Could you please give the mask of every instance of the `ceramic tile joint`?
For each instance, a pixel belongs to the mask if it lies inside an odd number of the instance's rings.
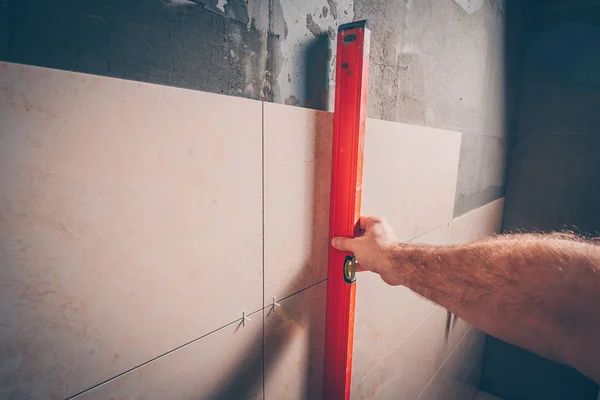
[[[245,326],[246,325],[246,321],[251,321],[251,320],[248,316],[247,317],[245,312],[243,309],[242,314],[242,326]]]
[[[271,307],[271,311],[275,311],[277,307],[281,307],[281,304],[277,302],[276,301],[276,297],[273,297],[273,299]]]

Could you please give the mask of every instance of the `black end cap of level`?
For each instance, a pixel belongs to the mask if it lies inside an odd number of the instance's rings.
[[[367,20],[365,19],[366,20],[355,21],[348,23],[340,25],[338,29],[338,32],[340,32],[356,28],[367,28]]]

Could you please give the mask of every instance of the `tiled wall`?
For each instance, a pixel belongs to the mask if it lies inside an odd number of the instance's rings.
[[[0,332],[0,398],[156,399],[253,398],[284,399],[319,399],[322,392],[332,115],[328,113],[168,87],[13,64],[0,63],[0,302],[2,306]],[[484,335],[404,288],[386,286],[377,276],[360,274],[358,286],[352,398],[469,398],[478,382]],[[503,203],[502,198],[452,220],[461,138],[459,133],[369,119],[365,149],[363,214],[387,215],[402,240],[441,244],[466,242],[498,231]]]

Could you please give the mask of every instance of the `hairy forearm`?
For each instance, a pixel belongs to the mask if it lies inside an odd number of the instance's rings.
[[[563,237],[544,237],[533,235],[506,236],[459,246],[397,245],[389,254],[394,273],[391,283],[404,285],[419,294],[441,305],[482,330],[497,337],[563,363],[572,365],[596,380],[600,380],[599,362],[589,357],[600,353],[600,246]]]

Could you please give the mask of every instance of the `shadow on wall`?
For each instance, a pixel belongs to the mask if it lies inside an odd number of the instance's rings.
[[[507,197],[503,228],[545,231],[572,229],[591,234],[600,232],[600,157],[600,115],[596,112],[600,104],[600,3],[588,0],[575,0],[568,2],[537,0],[520,10],[523,15],[522,66],[520,70],[521,90],[518,108],[515,113],[511,139],[510,162],[507,186]]]
[[[593,0],[533,0],[526,2],[518,0],[506,0],[506,14],[505,57],[507,64],[507,120],[510,138],[503,230],[536,231],[544,232],[567,229],[592,234],[600,232],[600,137],[598,108],[600,104],[600,4]],[[573,370],[491,337],[487,341],[481,389],[507,400],[518,399],[596,399],[598,387],[595,383]]]
[[[325,303],[312,306],[308,304],[286,314],[283,321],[274,323],[268,330],[263,329],[263,348],[249,347],[246,352],[247,356],[234,372],[223,379],[218,388],[209,399],[216,400],[247,398],[262,383],[248,378],[257,376],[253,371],[262,366],[264,373],[262,377],[265,384],[278,360],[285,356],[285,352],[295,333],[289,325],[289,320],[298,322],[308,330],[308,340],[305,344],[307,351],[307,367],[304,372],[304,376],[298,375],[297,380],[306,384],[302,393],[296,393],[298,398],[318,399],[322,397],[323,390],[322,386],[324,353],[324,324],[321,320],[325,314]],[[306,281],[301,275],[310,275],[310,269],[328,262],[318,250],[323,236],[322,232],[317,231],[318,227],[329,226],[329,213],[320,213],[315,211],[323,209],[322,202],[329,202],[331,156],[315,145],[314,150],[314,169],[312,201],[312,216],[311,249],[306,258],[307,262],[298,275],[289,280],[293,283]],[[326,33],[312,41],[306,52],[306,61],[307,71],[305,84],[307,107],[326,110],[329,95],[328,82],[328,59],[329,41]],[[330,127],[317,118],[315,122],[315,136],[314,143],[322,143],[320,136],[326,135],[332,138],[332,132],[325,128]],[[267,306],[263,309],[266,327],[268,318],[272,312],[281,313],[282,309],[273,310]],[[315,308],[322,308],[323,313],[314,313]],[[283,302],[297,293],[277,301]],[[290,293],[291,286],[283,291]],[[256,339],[255,343],[262,342]]]
[[[329,37],[327,33],[321,33],[307,45],[305,54],[304,95],[305,102],[304,106],[308,108],[325,111],[328,111],[329,91],[329,62],[332,52]]]
[[[6,61],[197,90],[263,100],[273,100],[265,85],[267,60],[266,41],[274,39],[269,33],[256,27],[254,21],[269,1],[247,2],[239,0],[224,1],[223,11],[217,5],[217,0],[172,0],[138,1],[134,0],[64,1],[60,7],[43,0],[1,0],[0,5],[0,59]]]

